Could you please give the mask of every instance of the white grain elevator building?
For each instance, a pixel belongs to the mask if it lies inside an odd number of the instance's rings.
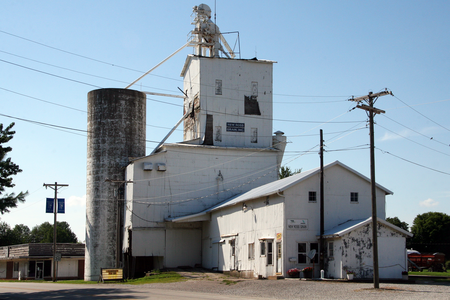
[[[163,145],[150,155],[132,160],[126,169],[126,180],[134,182],[126,187],[125,215],[123,249],[130,274],[138,275],[145,271],[166,267],[202,265],[202,219],[184,223],[173,223],[171,219],[198,213],[243,192],[277,179],[286,141],[282,132],[273,133],[272,123],[273,111],[273,61],[252,59],[233,59],[235,54],[214,43],[221,37],[217,27],[207,18],[208,10],[206,4],[194,8],[196,16],[191,45],[195,47],[195,54],[188,56],[180,73],[184,80],[184,127],[183,142]],[[217,36],[212,35],[203,28],[214,28]],[[225,53],[226,58],[219,57],[219,52]]]

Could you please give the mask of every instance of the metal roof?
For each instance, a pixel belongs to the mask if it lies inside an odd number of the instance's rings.
[[[281,193],[293,186],[310,177],[320,173],[320,168],[316,168],[311,170],[310,170],[293,175],[289,177],[271,182],[230,198],[202,212],[182,217],[171,219],[174,222],[182,222],[192,218],[197,217],[222,208],[235,205],[246,201]],[[348,170],[358,176],[364,179],[370,183],[370,179],[361,174],[353,169],[338,161],[325,165],[324,170],[334,166],[338,165]],[[377,187],[383,190],[387,194],[394,194],[390,191],[377,183]]]
[[[342,237],[344,235],[356,229],[368,224],[371,224],[372,220],[372,216],[366,219],[350,220],[324,232],[324,238]],[[377,218],[378,223],[382,223],[382,224],[407,236],[412,237],[413,234],[398,227],[382,219]]]

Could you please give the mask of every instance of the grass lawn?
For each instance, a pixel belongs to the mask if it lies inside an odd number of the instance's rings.
[[[123,282],[119,281],[113,281],[102,283],[97,283],[97,281],[72,280],[59,280],[55,283],[74,284],[126,284],[137,285],[155,283],[166,283],[184,281],[187,279],[175,272],[160,272],[153,275],[135,279],[131,279]],[[48,283],[52,283],[52,281],[36,280],[20,280],[22,281],[14,280],[0,280],[0,282],[13,282],[24,283],[28,282],[37,283],[42,283],[46,282]]]
[[[435,276],[450,277],[450,272],[429,272],[425,269],[421,272],[416,271],[414,272],[408,272],[409,275],[413,275],[428,276]]]
[[[166,283],[183,281],[187,280],[184,277],[175,272],[160,272],[153,275],[135,279],[130,279],[124,282],[118,281],[113,281],[102,283],[103,284],[128,284],[135,285],[155,283]],[[59,283],[82,284],[97,284],[96,281],[72,280],[62,280],[57,282]]]

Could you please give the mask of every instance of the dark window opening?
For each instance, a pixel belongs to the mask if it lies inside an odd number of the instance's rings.
[[[51,277],[52,275],[52,261],[48,260],[47,260],[45,261],[44,262],[44,277]]]
[[[244,96],[245,100],[244,104],[245,108],[245,114],[248,115],[261,115],[260,109],[259,106],[257,99],[257,96]]]
[[[309,202],[317,202],[317,192],[313,191],[309,191]]]
[[[316,250],[316,253],[313,259],[310,260],[311,263],[318,263],[319,261],[319,244],[317,243],[310,243],[310,250]]]
[[[273,263],[273,243],[272,241],[268,241],[267,244],[267,265],[272,265]]]
[[[29,261],[28,273],[28,277],[32,277],[33,279],[35,276],[35,261]]]
[[[213,115],[207,114],[206,119],[205,136],[204,140],[203,145],[213,145],[213,137],[214,133],[213,124]]]
[[[306,256],[307,258],[306,251],[306,243],[298,243],[298,259],[297,263],[306,263]]]

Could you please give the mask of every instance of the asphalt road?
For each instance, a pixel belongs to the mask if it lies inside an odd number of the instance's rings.
[[[226,284],[223,280],[207,279],[193,279],[183,282],[160,284],[130,285],[124,284],[74,284],[19,282],[0,282],[0,300],[11,299],[31,299],[48,300],[71,299],[82,300],[93,299],[159,299],[163,300],[174,299],[236,299],[240,300],[253,299],[349,299],[421,299],[450,299],[450,287],[449,283],[441,284],[423,282],[419,284],[380,284],[380,289],[373,289],[373,284],[352,282],[320,281],[301,281],[297,279],[273,280],[238,280],[233,284]]]
[[[5,282],[0,284],[0,300],[11,299],[17,300],[22,299],[45,300],[66,299],[70,300],[75,299],[79,300],[82,299],[159,299],[163,300],[176,299],[230,299],[230,296],[207,293],[180,291],[176,290],[145,288],[145,286],[119,285],[121,286],[99,285],[91,284],[87,285],[81,284],[66,284],[44,283],[33,283]],[[251,297],[240,297],[240,299],[262,299]]]

